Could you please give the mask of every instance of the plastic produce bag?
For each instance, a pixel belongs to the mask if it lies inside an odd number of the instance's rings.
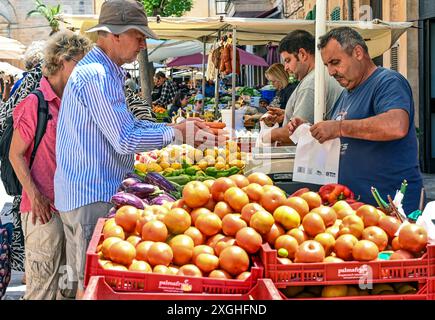
[[[272,127],[267,126],[264,122],[260,120],[260,130],[255,146],[257,148],[272,147],[277,145],[277,142],[273,143],[272,143],[265,137],[270,136],[270,131],[276,128],[279,128],[279,124],[275,123]]]
[[[301,124],[289,138],[297,145],[294,163],[293,177],[293,181],[297,181],[321,185],[339,182],[338,181],[340,146],[340,139],[329,140],[321,144],[312,136],[310,130],[310,125],[306,124]]]
[[[428,241],[431,243],[435,243],[435,201],[430,201],[425,207],[423,211],[422,215],[419,216],[416,222],[416,224],[422,226],[426,229],[428,236]]]

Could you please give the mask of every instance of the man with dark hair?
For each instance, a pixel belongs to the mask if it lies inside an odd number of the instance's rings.
[[[418,208],[422,184],[422,179],[418,162],[416,130],[414,124],[414,109],[412,93],[409,83],[401,74],[375,65],[369,56],[368,49],[362,37],[351,28],[342,27],[330,31],[320,38],[319,46],[324,64],[327,66],[329,74],[335,78],[345,89],[334,106],[329,120],[314,124],[310,129],[313,136],[321,143],[334,138],[340,138],[342,146],[340,156],[339,183],[348,185],[365,203],[377,205],[369,190],[371,186],[376,187],[382,196],[394,195],[404,179],[409,182],[403,204],[405,213],[409,214]],[[288,126],[291,133],[301,123],[302,119],[293,119]]]
[[[315,39],[309,32],[302,30],[295,30],[282,39],[278,49],[281,56],[284,61],[285,70],[290,74],[294,74],[296,78],[300,81],[288,100],[285,109],[275,108],[270,107],[266,117],[266,123],[274,122],[283,123],[282,127],[271,130],[270,137],[267,135],[263,136],[263,142],[278,142],[282,144],[291,144],[286,124],[294,117],[299,117],[310,123],[314,123],[314,79],[315,57]],[[326,110],[330,110],[341,93],[342,89],[337,82],[331,77],[326,77]]]
[[[159,71],[160,72],[157,72],[154,78],[154,82],[156,86],[160,92],[160,96],[155,100],[153,100],[153,104],[156,105],[166,106],[173,102],[173,100],[178,90],[176,85],[171,80],[167,79],[165,74],[163,72]]]

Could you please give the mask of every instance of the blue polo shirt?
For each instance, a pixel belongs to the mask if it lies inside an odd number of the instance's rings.
[[[361,201],[374,205],[377,205],[370,191],[371,186],[375,186],[386,201],[388,193],[393,198],[405,178],[408,182],[408,187],[403,202],[405,213],[409,214],[418,208],[422,183],[422,177],[419,169],[416,131],[414,123],[414,106],[411,88],[408,82],[400,73],[384,68],[378,67],[370,77],[352,91],[344,90],[333,107],[332,119],[339,119],[343,114],[343,119],[349,120],[356,119],[363,119],[380,114],[392,109],[403,109],[409,114],[409,129],[407,135],[401,139],[382,142],[348,138],[341,138],[341,150],[340,159],[339,182],[350,187],[356,194],[361,196]]]

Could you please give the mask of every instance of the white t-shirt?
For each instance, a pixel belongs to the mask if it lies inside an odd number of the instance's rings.
[[[284,126],[294,117],[298,117],[304,119],[310,123],[314,123],[314,98],[315,76],[314,69],[304,77],[295,89],[289,99],[286,105],[283,126]],[[327,75],[325,79],[326,88],[325,92],[326,96],[326,112],[328,112],[333,106],[340,95],[343,89],[335,79]]]

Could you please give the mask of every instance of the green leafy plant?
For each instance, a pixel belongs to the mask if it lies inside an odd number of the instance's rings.
[[[172,16],[180,17],[186,12],[191,10],[193,5],[193,0],[142,0],[142,2],[146,11],[147,15],[154,16],[160,15],[165,17]]]
[[[39,0],[35,0],[35,2],[36,8],[32,10],[27,13],[26,18],[28,18],[32,16],[42,16],[47,20],[49,25],[51,29],[50,36],[58,31],[59,31],[59,21],[57,17],[56,16],[60,13],[61,9],[61,5],[59,4],[56,6],[50,6],[46,5]]]

